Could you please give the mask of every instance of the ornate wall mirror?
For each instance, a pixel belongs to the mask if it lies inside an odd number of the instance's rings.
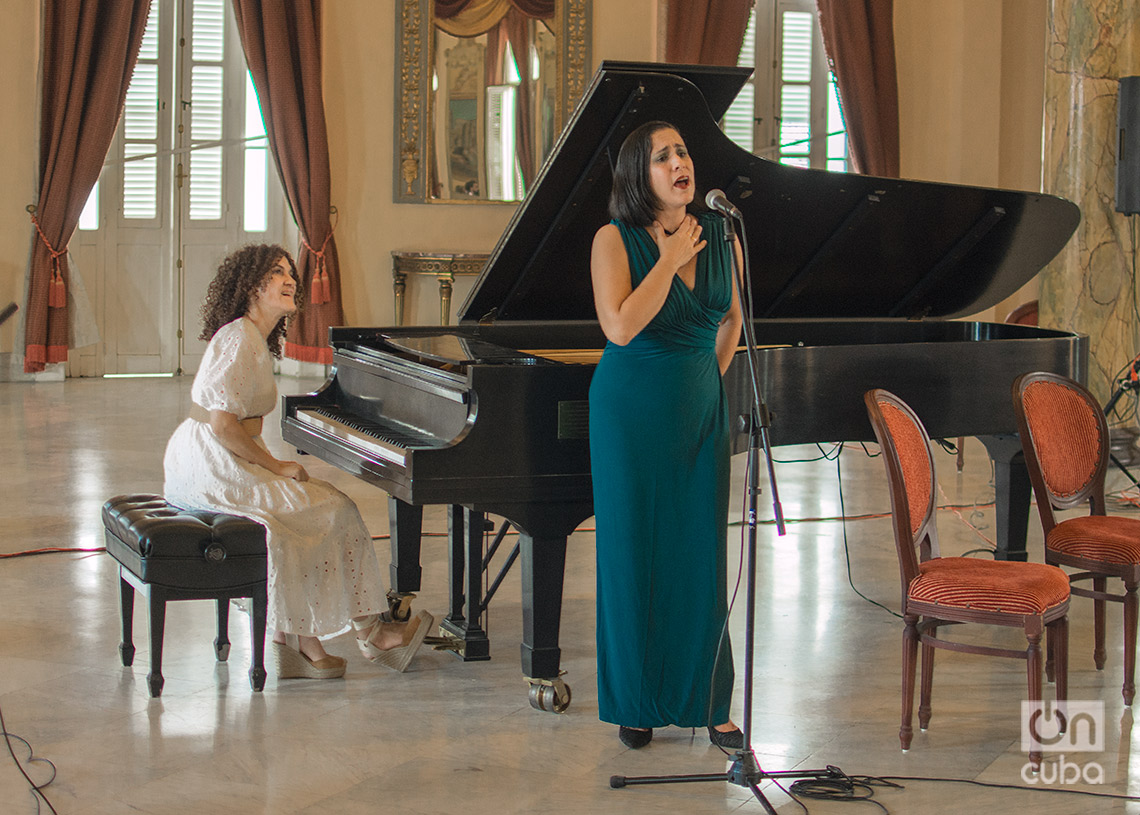
[[[590,62],[590,0],[396,0],[395,142],[394,195],[395,202],[498,203],[521,201],[555,141],[568,115],[585,89]]]

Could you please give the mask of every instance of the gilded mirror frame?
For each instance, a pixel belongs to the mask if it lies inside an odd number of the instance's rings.
[[[431,196],[428,181],[433,135],[431,87],[431,67],[434,62],[434,0],[396,0],[395,52],[396,56],[395,87],[393,201],[397,203],[476,203],[517,205],[518,201],[437,199]],[[554,123],[555,135],[560,132],[570,112],[585,90],[591,65],[591,0],[556,0],[555,27],[558,38]]]

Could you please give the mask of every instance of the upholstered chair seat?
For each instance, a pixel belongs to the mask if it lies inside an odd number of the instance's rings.
[[[1062,521],[1049,532],[1045,544],[1049,550],[1072,556],[1124,565],[1140,562],[1140,519],[1115,516],[1084,516]]]
[[[1059,569],[1041,564],[982,560],[960,557],[942,557],[919,564],[919,574],[912,582],[908,593],[910,601],[928,603],[948,609],[971,609],[1016,614],[1042,614],[1068,603],[1070,595],[1069,580]]]

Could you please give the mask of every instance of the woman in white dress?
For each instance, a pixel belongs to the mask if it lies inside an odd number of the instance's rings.
[[[310,478],[301,463],[274,458],[260,437],[262,418],[274,409],[277,399],[271,358],[280,357],[287,319],[297,311],[302,292],[293,259],[281,246],[253,245],[238,250],[221,263],[202,308],[203,330],[200,338],[209,342],[191,390],[191,413],[170,438],[164,458],[165,497],[181,508],[220,511],[252,518],[266,527],[268,552],[268,628],[275,631],[273,642],[279,678],[336,678],[344,675],[346,660],[327,654],[320,640],[355,628],[358,646],[366,658],[403,672],[434,622],[425,610],[407,623],[388,622],[380,616],[387,604],[372,540],[353,501],[327,482]]]

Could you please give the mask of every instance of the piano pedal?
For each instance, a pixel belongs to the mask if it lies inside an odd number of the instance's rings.
[[[460,654],[464,646],[463,640],[457,637],[451,636],[444,636],[428,635],[423,639],[423,644],[437,651],[451,651]]]
[[[570,687],[561,678],[566,672],[561,670],[556,678],[544,678],[524,677],[530,683],[529,700],[532,707],[538,710],[546,712],[563,713],[569,707],[572,696]]]
[[[389,610],[381,613],[381,619],[386,622],[405,622],[411,619],[411,602],[417,595],[413,593],[403,593],[390,590],[387,595]]]

